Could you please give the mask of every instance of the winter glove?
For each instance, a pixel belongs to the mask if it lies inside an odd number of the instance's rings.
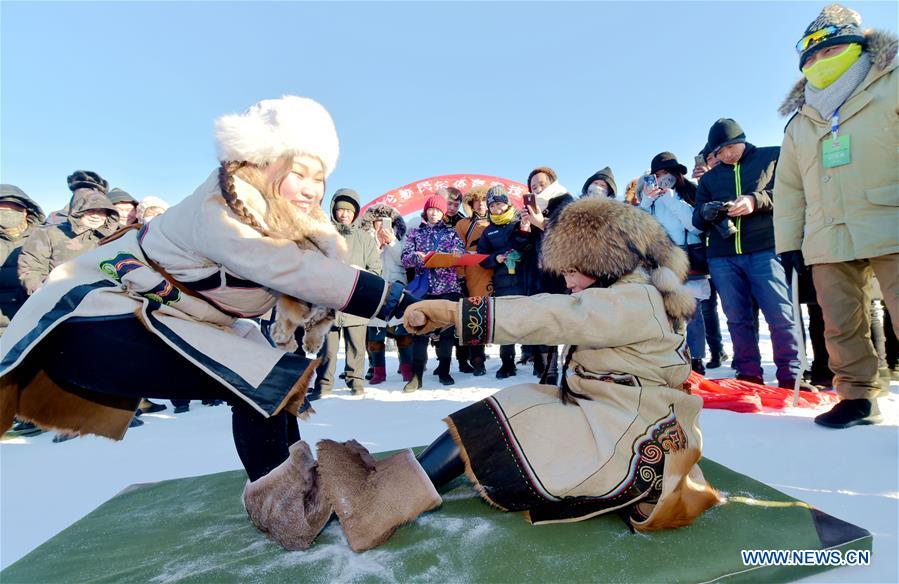
[[[395,282],[389,285],[388,292],[385,300],[375,317],[388,322],[392,319],[402,317],[406,308],[415,303],[419,302],[420,299],[409,292],[401,282]]]
[[[714,223],[718,221],[722,218],[724,204],[719,201],[711,201],[703,205],[701,212],[703,219],[708,222]]]
[[[414,304],[407,309],[404,315],[404,325],[407,331],[413,334],[420,335],[426,334],[439,329],[455,326],[459,306],[457,302],[446,300],[426,300]]]
[[[800,277],[806,272],[806,268],[801,250],[792,250],[780,254],[781,262],[785,270],[787,282],[790,283],[792,276],[792,271],[795,270]]]

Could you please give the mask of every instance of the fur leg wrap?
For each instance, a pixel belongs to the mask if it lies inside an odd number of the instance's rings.
[[[251,520],[260,531],[288,550],[304,550],[309,548],[330,517],[332,509],[320,487],[316,466],[310,447],[306,442],[299,441],[290,446],[290,457],[265,476],[246,485],[243,495],[245,507]]]
[[[365,551],[386,542],[400,525],[412,521],[422,513],[438,507],[443,501],[410,449],[377,462],[364,447],[354,440],[342,443],[322,439],[317,445],[322,489],[335,509],[350,546],[356,552]]]

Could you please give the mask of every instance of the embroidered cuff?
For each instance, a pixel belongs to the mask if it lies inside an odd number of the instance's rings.
[[[357,274],[357,278],[353,289],[346,304],[339,311],[355,316],[370,318],[379,313],[379,309],[384,303],[387,284],[381,277],[365,271],[359,270]]]
[[[494,315],[493,304],[493,299],[489,297],[470,297],[463,299],[460,303],[460,329],[457,333],[462,345],[484,345],[492,342],[494,329],[493,322]]]

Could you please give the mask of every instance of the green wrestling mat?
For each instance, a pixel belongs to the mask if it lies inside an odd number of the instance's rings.
[[[687,528],[649,534],[632,534],[618,517],[603,516],[579,523],[532,526],[519,514],[498,512],[480,500],[465,479],[458,479],[444,494],[444,506],[399,529],[387,544],[358,555],[349,549],[335,517],[308,551],[286,552],[256,531],[246,516],[239,499],[246,479],[242,470],[130,487],[0,573],[3,584],[66,582],[311,582],[519,582],[600,581],[625,582],[790,581],[830,567],[769,567],[753,569],[742,564],[740,549],[871,549],[872,534],[860,528],[810,509],[806,504],[714,462],[704,459],[700,465],[710,483],[731,499],[725,504],[712,509]]]

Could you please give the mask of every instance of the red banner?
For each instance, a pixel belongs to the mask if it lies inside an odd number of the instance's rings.
[[[485,175],[465,174],[455,174],[431,177],[411,183],[383,194],[367,204],[362,209],[362,213],[374,204],[385,203],[398,210],[401,215],[406,216],[419,211],[423,208],[425,200],[439,189],[445,187],[454,187],[458,189],[464,194],[472,188],[479,186],[491,186],[499,183],[505,187],[510,196],[510,202],[518,207],[523,207],[522,196],[528,191],[524,184],[499,177]]]

